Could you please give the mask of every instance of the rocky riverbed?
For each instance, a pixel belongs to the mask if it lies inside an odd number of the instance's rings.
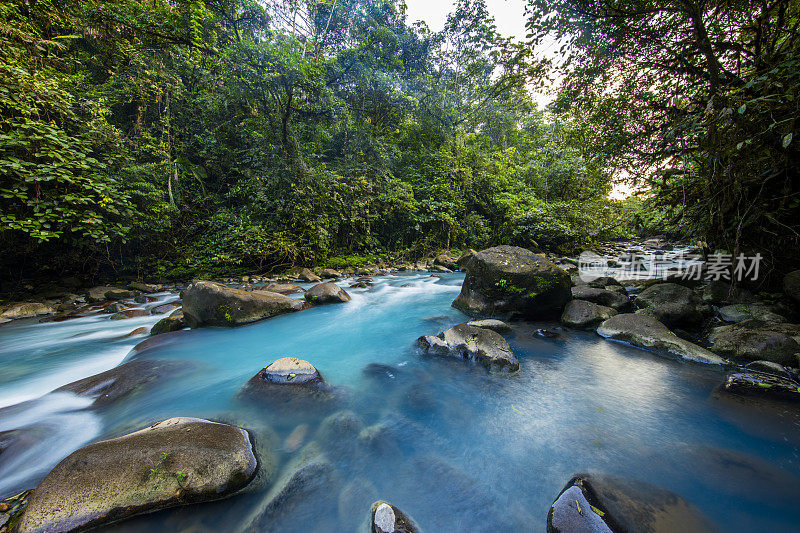
[[[64,531],[109,525],[129,531],[179,530],[282,531],[351,530],[376,531],[473,531],[790,530],[800,519],[800,412],[797,275],[787,275],[783,294],[761,295],[717,281],[648,279],[619,279],[604,271],[588,279],[577,275],[574,258],[547,257],[507,245],[454,257],[441,254],[428,263],[349,271],[299,269],[281,277],[253,276],[170,285],[136,283],[80,288],[44,300],[9,303],[2,308],[6,321],[0,332],[0,531]],[[687,250],[665,242],[611,246],[615,255]]]

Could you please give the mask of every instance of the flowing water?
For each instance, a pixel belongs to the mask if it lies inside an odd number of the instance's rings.
[[[352,531],[361,525],[372,501],[385,498],[405,511],[426,531],[544,531],[548,508],[573,473],[599,471],[645,481],[681,494],[725,531],[798,530],[800,510],[800,417],[787,407],[727,402],[713,393],[726,375],[720,370],[678,362],[588,333],[563,331],[558,339],[537,338],[535,329],[556,324],[517,324],[507,337],[521,363],[518,375],[494,375],[465,362],[422,358],[413,347],[418,336],[437,333],[467,318],[450,307],[464,275],[407,274],[377,278],[370,289],[350,289],[351,303],[319,307],[234,329],[211,328],[154,337],[138,350],[131,349],[146,337],[123,337],[138,326],[151,326],[160,316],[111,321],[103,314],[56,323],[17,321],[0,329],[0,408],[0,431],[23,429],[22,443],[0,453],[0,498],[34,486],[60,459],[86,443],[123,434],[170,416],[191,416],[226,421],[251,429],[259,446],[276,457],[278,475],[304,445],[316,440],[336,467],[336,477],[322,490],[309,490],[302,505],[295,505],[274,520],[280,531]],[[376,434],[391,434],[384,446],[362,446],[346,436],[317,430],[329,410],[306,411],[290,405],[254,406],[236,394],[242,385],[262,367],[285,355],[310,360],[341,393],[341,403]],[[115,526],[122,531],[236,531],[262,506],[268,487],[218,502],[160,512]],[[68,393],[44,394],[62,385],[133,359],[178,360],[183,370],[103,409],[91,407],[91,401]],[[175,299],[164,293],[159,301]]]

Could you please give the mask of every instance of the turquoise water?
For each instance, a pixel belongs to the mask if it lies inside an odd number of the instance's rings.
[[[371,289],[348,289],[354,299],[346,304],[320,307],[234,329],[205,329],[153,338],[143,349],[131,349],[147,337],[120,337],[141,325],[152,325],[160,316],[111,322],[105,314],[58,323],[19,322],[0,328],[0,407],[26,402],[0,411],[0,431],[29,427],[31,446],[0,455],[0,497],[32,487],[62,458],[84,443],[122,434],[172,416],[192,416],[234,422],[253,431],[259,444],[270,449],[285,466],[299,447],[317,438],[336,467],[338,480],[322,491],[310,491],[306,503],[275,519],[280,531],[356,530],[373,499],[387,499],[408,513],[427,531],[544,531],[548,508],[570,476],[579,471],[596,470],[645,481],[681,494],[725,531],[797,530],[800,519],[800,415],[787,407],[743,404],[720,400],[713,391],[726,377],[723,371],[681,363],[583,332],[562,331],[559,339],[541,339],[534,334],[536,328],[557,324],[516,324],[508,339],[522,366],[517,375],[493,375],[462,362],[424,359],[413,348],[417,336],[437,333],[467,318],[450,307],[464,275],[411,274],[376,278]],[[240,387],[263,366],[284,355],[310,360],[341,394],[341,407],[352,411],[367,426],[380,425],[395,432],[391,447],[380,451],[354,445],[350,439],[314,434],[327,412],[302,410],[289,405],[253,406],[236,395]],[[101,410],[90,408],[88,400],[65,393],[41,395],[61,385],[132,359],[165,359],[185,362],[185,371]],[[260,506],[265,490],[210,504],[162,512],[118,525],[115,530],[146,531],[161,530],[234,531]],[[389,368],[368,367],[376,362]]]

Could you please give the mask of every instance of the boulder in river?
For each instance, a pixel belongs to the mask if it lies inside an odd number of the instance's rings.
[[[612,308],[619,312],[625,312],[631,309],[632,305],[629,297],[625,294],[615,291],[594,287],[587,285],[579,285],[571,288],[571,293],[573,298],[590,302],[603,306]]]
[[[180,315],[166,317],[156,322],[150,330],[150,335],[157,335],[180,330],[186,327],[184,317],[181,313]]]
[[[465,270],[468,263],[477,252],[473,249],[468,249],[456,260],[456,264],[459,270]]]
[[[667,326],[696,326],[700,324],[704,316],[710,313],[711,309],[696,293],[689,288],[675,283],[658,283],[649,287],[640,293],[635,300],[636,305],[643,313],[651,315]]]
[[[800,383],[791,378],[760,372],[736,372],[729,375],[721,388],[721,392],[745,396],[762,397],[793,402],[800,402]]]
[[[317,369],[309,362],[301,359],[290,357],[285,357],[277,360],[254,375],[242,388],[239,394],[248,399],[260,402],[277,403],[289,403],[296,402],[298,406],[304,407],[307,401],[328,401],[335,397],[333,388],[327,385],[324,379]]]
[[[535,254],[527,249],[504,245],[484,250],[474,255],[467,265],[465,281],[462,286],[461,292],[452,305],[467,314],[482,315],[506,314],[529,319],[559,317],[566,303],[571,299],[571,282],[568,274],[543,256]]]
[[[387,502],[383,501],[377,501],[372,505],[371,514],[370,529],[371,533],[416,533],[420,531],[412,519],[399,509]]]
[[[208,281],[195,281],[183,291],[183,310],[187,324],[193,328],[208,326],[236,326],[287,313],[299,311],[304,307],[303,302],[276,293],[266,292],[249,292]]]
[[[615,309],[584,300],[574,299],[567,304],[561,317],[561,323],[567,326],[583,329],[590,329],[595,327],[609,318],[618,314]]]
[[[737,323],[752,319],[760,320],[765,322],[778,323],[786,322],[786,318],[768,308],[767,306],[753,303],[749,305],[743,304],[733,304],[721,307],[718,310],[719,318],[725,322],[732,323]]]
[[[342,273],[336,270],[328,268],[324,268],[319,271],[319,276],[323,279],[334,279],[343,277]]]
[[[125,309],[115,313],[110,316],[110,320],[121,320],[149,316],[150,314],[148,310],[142,309]]]
[[[601,323],[596,332],[603,337],[628,342],[639,347],[663,351],[685,360],[709,364],[726,364],[725,360],[708,350],[679,337],[663,324],[653,317],[639,314],[626,313],[614,316]]]
[[[258,464],[247,432],[240,428],[194,418],[173,418],[121,437],[95,443],[79,449],[60,462],[37,487],[18,526],[18,533],[82,530],[105,525],[137,515],[175,506],[222,499],[245,487],[255,477]]]
[[[475,327],[464,324],[459,324],[441,333],[437,336],[423,336],[418,339],[418,344],[425,354],[457,358],[476,361],[491,370],[508,370],[513,372],[519,370],[519,362],[511,350],[506,340],[498,333],[489,329]]]
[[[640,481],[623,479],[601,474],[578,474],[569,481],[551,507],[547,519],[547,533],[604,532],[642,532],[649,533],[687,531],[698,533],[716,531],[715,525],[693,505],[676,494]]]
[[[743,323],[719,327],[714,329],[708,339],[715,351],[726,355],[735,360],[744,361],[766,360],[787,366],[798,366],[797,355],[800,350],[800,345],[789,335],[765,326],[757,327],[758,321],[748,321]],[[747,327],[751,325],[755,327]]]
[[[800,303],[800,269],[791,272],[784,277],[783,282],[783,288],[785,293],[796,303]]]
[[[437,255],[434,259],[434,266],[440,266],[445,268],[450,271],[458,270],[457,259],[446,253]]]
[[[285,295],[294,294],[305,292],[305,289],[296,284],[284,283],[268,283],[262,287],[261,291],[273,292]]]
[[[58,388],[53,392],[69,392],[94,399],[94,406],[101,407],[109,405],[124,397],[136,392],[152,382],[179,371],[186,365],[175,361],[134,360],[120,365],[107,371],[73,382]]]
[[[291,271],[291,274],[298,278],[298,279],[302,281],[316,283],[321,281],[321,278],[314,273],[311,269],[307,268],[296,268]]]
[[[14,319],[27,318],[51,314],[55,313],[56,309],[47,304],[39,302],[21,302],[13,304],[2,309],[0,317],[7,319]]]
[[[319,305],[348,302],[352,299],[347,292],[336,284],[332,282],[325,282],[312,286],[304,295],[305,300],[312,304]]]
[[[112,289],[107,291],[104,295],[105,299],[114,301],[133,298],[136,294],[132,291],[121,289]]]
[[[133,282],[128,284],[128,289],[137,291],[149,294],[159,292],[160,288],[158,285],[151,284],[140,282]]]

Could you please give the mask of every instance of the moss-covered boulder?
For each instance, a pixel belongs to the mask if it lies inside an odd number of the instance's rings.
[[[725,393],[743,396],[760,397],[793,402],[800,402],[800,384],[793,379],[763,372],[735,372],[728,376],[720,391]]]
[[[543,256],[535,254],[527,249],[504,245],[483,250],[472,257],[466,267],[466,276],[461,292],[452,305],[463,312],[473,315],[510,315],[528,319],[559,318],[565,305],[571,298],[571,282],[568,274]]]
[[[798,366],[797,355],[800,351],[800,345],[795,339],[783,332],[774,330],[766,325],[758,328],[759,321],[746,321],[739,324],[718,327],[713,330],[708,339],[714,351],[724,354],[732,359],[742,362],[764,360],[787,366]]]
[[[711,308],[693,291],[689,288],[675,283],[658,283],[647,288],[638,295],[635,301],[636,305],[643,313],[651,315],[669,327],[678,326],[690,327],[699,325],[705,316],[711,313]]]
[[[239,428],[194,418],[173,418],[121,437],[92,444],[74,452],[58,464],[37,487],[18,526],[18,533],[83,530],[108,524],[140,514],[175,506],[221,499],[245,487],[255,476],[258,465],[247,431]]]
[[[257,293],[231,288],[221,284],[207,281],[195,281],[183,291],[183,310],[185,319],[188,325],[193,328],[208,326],[236,326],[287,313],[299,311],[304,307],[303,302],[275,293],[263,291]]]

